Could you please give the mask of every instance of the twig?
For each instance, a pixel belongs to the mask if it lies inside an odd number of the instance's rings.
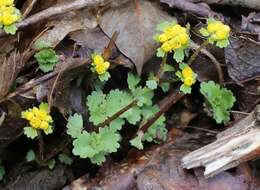
[[[189,59],[187,63],[188,63],[189,66],[197,57],[201,51],[201,50],[205,48],[209,43],[208,41],[204,41],[200,46],[197,46],[195,51]]]
[[[51,17],[66,13],[67,12],[80,9],[89,6],[95,6],[100,5],[106,2],[111,2],[108,0],[77,0],[66,3],[59,5],[54,6],[42,11],[35,14],[22,21],[16,25],[18,29],[20,29],[39,22],[50,17]],[[0,31],[0,37],[1,37],[7,34],[2,31]]]
[[[161,101],[160,107],[160,111],[157,112],[154,116],[150,117],[144,125],[140,128],[138,133],[144,133],[148,130],[150,126],[154,124],[159,117],[171,108],[173,104],[174,104],[182,98],[184,97],[184,94],[179,92],[180,91],[174,90],[171,93]]]
[[[120,110],[110,117],[109,117],[102,123],[98,125],[98,128],[103,127],[104,127],[110,123],[110,122],[114,120],[127,111],[137,104],[137,100],[132,101],[130,104],[129,104]]]

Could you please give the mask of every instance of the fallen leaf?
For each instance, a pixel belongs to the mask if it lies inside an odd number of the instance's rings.
[[[159,3],[153,3],[149,1],[139,0],[141,1],[131,1],[123,6],[113,9],[109,10],[103,14],[100,25],[101,29],[111,38],[114,32],[118,30],[119,34],[115,43],[119,50],[127,57],[133,61],[136,67],[137,72],[141,74],[144,63],[150,59],[155,53],[156,49],[158,45],[153,39],[153,37],[156,33],[155,29],[157,24],[158,24],[162,21],[171,21],[175,18],[171,16],[166,13],[166,12],[161,10]]]

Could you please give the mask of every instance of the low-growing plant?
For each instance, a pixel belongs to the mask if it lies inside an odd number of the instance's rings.
[[[88,158],[92,163],[100,165],[106,160],[106,156],[112,153],[117,152],[120,147],[121,138],[120,131],[125,124],[136,125],[140,126],[135,137],[128,142],[133,146],[139,149],[144,149],[144,141],[157,143],[166,140],[167,132],[164,113],[157,105],[153,103],[154,92],[160,87],[166,94],[171,89],[171,85],[174,83],[176,87],[180,87],[178,93],[182,95],[191,93],[197,78],[197,74],[193,70],[191,65],[203,47],[210,43],[222,48],[227,46],[230,33],[230,28],[219,21],[212,19],[208,19],[206,28],[202,28],[200,32],[206,39],[194,53],[190,57],[188,53],[190,47],[191,41],[189,33],[189,25],[183,27],[176,22],[164,22],[159,24],[157,29],[160,33],[153,38],[161,45],[157,50],[157,56],[163,58],[158,73],[150,73],[146,81],[141,81],[140,77],[130,72],[128,74],[127,81],[128,87],[125,89],[113,89],[109,91],[103,91],[102,87],[94,86],[94,90],[86,97],[86,104],[89,115],[88,121],[93,124],[84,127],[83,116],[77,113],[70,116],[66,125],[67,133],[72,139],[73,148],[71,153],[82,158]],[[225,123],[229,121],[229,111],[235,102],[235,98],[232,92],[210,80],[209,82],[202,82],[200,86],[200,92],[205,97],[206,105],[212,112],[213,117],[217,123]],[[34,107],[22,112],[22,118],[29,121],[30,126],[23,129],[26,136],[33,139],[39,135],[42,130],[46,134],[51,134],[53,121],[46,103],[41,103],[39,108]],[[35,42],[35,49],[40,50],[35,56],[41,69],[45,72],[52,70],[58,59],[54,51],[50,48],[49,44],[42,42]],[[95,81],[103,84],[110,79],[110,75],[108,71],[110,64],[107,57],[103,57],[103,54],[93,53],[92,58],[91,70],[93,74]],[[70,165],[73,160],[65,154],[61,154],[57,157],[62,163]],[[53,168],[55,164],[55,159],[52,159],[47,162],[49,168]],[[158,117],[147,127],[145,124],[149,122],[152,117],[159,113]],[[171,54],[176,63],[172,64],[166,63]],[[169,72],[172,77],[168,80],[164,80],[163,75]],[[27,157],[28,161],[33,160],[33,154],[28,152]]]

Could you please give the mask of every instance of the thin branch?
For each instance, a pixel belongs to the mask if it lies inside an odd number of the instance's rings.
[[[110,2],[109,0],[77,0],[59,5],[54,6],[37,13],[33,15],[22,21],[16,25],[18,29],[21,29],[30,25],[38,23],[38,22],[48,18],[51,17],[66,13],[67,12],[75,10],[81,9],[88,6],[89,7],[97,6],[102,4]],[[3,30],[1,31],[0,32],[0,37],[7,35],[5,34]]]

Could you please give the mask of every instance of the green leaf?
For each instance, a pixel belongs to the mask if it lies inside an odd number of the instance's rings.
[[[81,133],[83,129],[83,121],[82,116],[78,114],[74,114],[74,115],[69,117],[67,125],[66,124],[67,130],[67,134],[68,134],[73,138],[77,138]]]
[[[36,158],[36,156],[33,150],[29,150],[26,155],[26,160],[27,162],[31,162],[35,160]]]
[[[101,165],[100,164],[105,161],[105,156],[110,153],[115,152],[116,152],[120,145],[118,143],[121,138],[119,134],[114,130],[113,130],[108,127],[103,127],[105,128],[100,128],[98,133],[95,132],[89,133],[85,131],[77,137],[78,138],[73,141],[73,154],[76,155],[80,156],[82,158],[88,158],[92,161],[90,162],[97,164]]]
[[[143,144],[142,141],[143,133],[139,133],[135,138],[130,141],[130,144],[140,150],[143,150],[144,146],[143,148]]]
[[[159,57],[164,57],[165,55],[165,53],[162,48],[157,48],[157,51],[156,56]]]
[[[227,39],[223,40],[221,40],[216,42],[216,46],[222,48],[224,48],[228,46],[229,44],[229,40]]]
[[[43,72],[47,72],[52,71],[54,67],[58,62],[59,61],[58,57],[56,53],[53,49],[49,48],[48,49],[44,49],[35,54],[34,56],[37,61],[39,65],[39,67]]]
[[[130,109],[120,116],[121,118],[125,118],[130,124],[134,125],[141,120],[141,115],[142,113],[140,108],[136,106]]]
[[[152,99],[154,95],[154,94],[153,90],[152,90],[148,88],[144,88],[138,87],[133,93],[134,96],[138,101],[137,105],[141,107],[141,106],[146,105],[152,105]]]
[[[177,62],[179,63],[183,61],[184,59],[184,50],[181,48],[179,48],[175,50],[173,56],[173,57],[176,61]]]
[[[4,28],[3,28],[6,33],[8,34],[15,35],[15,34],[17,30],[17,28],[15,24],[11,24],[13,25],[4,26]]]
[[[185,84],[182,84],[180,88],[181,89],[179,90],[185,94],[190,94],[192,89],[190,86],[186,86]]]
[[[121,118],[118,118],[110,122],[109,126],[111,130],[117,131],[121,130],[122,126],[125,124],[125,120]]]
[[[46,135],[54,133],[53,132],[53,127],[51,126],[50,125],[47,129],[43,130]]]
[[[130,90],[134,90],[139,83],[141,79],[139,78],[141,77],[137,77],[139,76],[132,74],[134,73],[129,72],[128,75],[127,80],[128,86]]]
[[[71,165],[73,161],[68,155],[64,154],[59,154],[58,157],[59,161],[64,164],[67,165]]]
[[[146,81],[146,86],[151,89],[153,90],[157,89],[157,81],[153,80],[150,80]]]
[[[109,72],[107,70],[104,74],[100,75],[97,76],[99,77],[100,81],[104,82],[109,80],[110,78],[111,77]]]
[[[29,138],[33,139],[38,136],[37,130],[31,127],[24,127],[24,134]]]
[[[232,92],[233,91],[228,90],[225,88],[221,88],[219,84],[215,84],[215,82],[211,81],[207,81],[209,82],[202,82],[200,86],[200,90],[201,94],[205,97],[206,101],[210,107],[213,113],[213,117],[216,121],[218,123],[224,123],[228,122],[230,118],[230,114],[229,111],[233,106],[236,99],[235,98]]]
[[[52,159],[48,161],[47,165],[50,170],[52,170],[55,166],[56,163],[55,159]]]
[[[162,91],[166,93],[167,92],[169,91],[170,87],[170,83],[168,82],[162,82],[164,83],[160,83],[159,86],[161,87]]]
[[[98,150],[91,144],[95,145],[93,141],[92,143],[93,136],[91,136],[91,134],[85,131],[83,131],[83,133],[78,136],[77,137],[73,142],[73,150],[72,150],[74,155],[80,156],[82,158],[90,158],[94,156],[94,155],[98,153]]]
[[[207,37],[211,34],[206,30],[208,29],[202,28],[198,31],[202,34],[202,36]]]
[[[40,50],[46,48],[51,48],[51,43],[47,42],[48,41],[39,40],[35,40],[37,41],[33,44],[33,48],[36,50]]]
[[[39,105],[39,109],[40,109],[46,112],[47,113],[49,113],[49,107],[48,103],[43,102]]]

